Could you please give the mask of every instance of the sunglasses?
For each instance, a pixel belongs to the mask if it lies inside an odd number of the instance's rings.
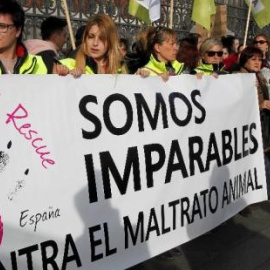
[[[209,57],[212,57],[216,55],[219,57],[222,57],[223,55],[223,51],[208,51],[206,52]]]
[[[262,40],[257,40],[259,41],[254,41],[254,44],[263,44],[267,42],[268,41]]]

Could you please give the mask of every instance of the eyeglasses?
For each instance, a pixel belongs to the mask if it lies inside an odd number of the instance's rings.
[[[216,55],[219,57],[222,57],[223,55],[223,51],[208,51],[206,52],[209,57],[212,57]]]
[[[9,30],[8,29],[14,26],[14,24],[8,24],[0,23],[0,33],[5,33]]]
[[[254,41],[254,44],[263,44],[267,42],[268,41],[262,40],[257,40],[259,41]]]

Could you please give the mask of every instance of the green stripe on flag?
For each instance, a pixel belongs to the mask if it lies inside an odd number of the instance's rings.
[[[136,17],[140,20],[146,22],[149,26],[151,23],[151,21],[149,15],[149,9],[148,9],[139,3],[138,0],[130,0],[129,3],[129,7],[128,12],[135,17]]]

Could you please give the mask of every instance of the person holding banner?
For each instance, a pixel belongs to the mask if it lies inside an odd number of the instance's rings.
[[[115,24],[109,16],[105,14],[97,14],[90,19],[86,26],[83,36],[82,43],[79,48],[74,58],[67,58],[59,61],[70,69],[70,74],[75,77],[79,77],[83,74],[120,74],[127,73],[125,66],[121,64],[121,57],[119,51],[118,34],[117,29]]]
[[[209,38],[205,40],[204,41],[200,47],[200,50],[199,50],[201,58],[201,62],[198,67],[194,69],[191,73],[193,74],[193,73],[197,74],[201,73],[205,75],[214,75],[223,74],[227,74],[229,73],[224,70],[224,65],[222,62],[223,50],[223,46],[220,40],[215,38]]]
[[[23,10],[21,6],[17,1],[13,0],[7,1],[1,1],[0,4],[0,74],[47,74],[48,72],[45,64],[40,56],[35,56],[28,53],[25,47],[22,43],[22,35],[24,27],[25,15]]]
[[[263,53],[260,49],[254,46],[247,46],[242,52],[239,59],[239,63],[241,67],[239,73],[256,73],[257,83],[258,99],[260,111],[260,115],[262,132],[262,137],[264,150],[264,154],[266,175],[268,198],[270,197],[270,105],[269,94],[266,80],[261,72]]]
[[[150,76],[162,76],[164,80],[168,80],[168,76],[174,75],[178,75],[182,74],[184,67],[184,63],[179,63],[176,59],[179,48],[177,35],[175,31],[169,28],[161,27],[148,27],[148,33],[145,35],[146,41],[145,40],[147,50],[150,54],[150,59],[145,66],[138,70],[137,74],[141,74],[142,70],[148,72]]]

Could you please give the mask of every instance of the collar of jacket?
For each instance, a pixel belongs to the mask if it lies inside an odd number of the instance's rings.
[[[219,74],[228,74],[228,72],[224,70],[223,69],[224,65],[223,63],[217,64],[206,64],[202,63],[202,64],[198,66],[195,70],[198,72],[208,73],[212,73],[215,72]]]
[[[97,64],[91,57],[87,56],[86,59],[86,65],[90,67],[90,69],[94,72],[92,73],[97,74],[98,70],[96,69],[98,69]]]
[[[156,70],[157,70],[161,73],[165,73],[167,72],[166,67],[164,62],[161,62],[156,59],[153,54],[151,54],[150,59],[150,61],[155,69]]]
[[[17,59],[17,60],[14,67],[14,74],[18,74],[19,73],[19,69],[25,61],[26,57],[27,59],[28,53],[26,48],[22,43],[18,43],[16,47],[16,51],[15,51]],[[4,67],[1,61],[0,60],[0,64],[1,74],[6,74]]]
[[[202,60],[202,65],[206,70],[210,71],[210,70],[214,72],[216,71],[217,72],[223,70],[224,66],[225,66],[224,63],[221,62],[217,64],[218,63],[210,64],[204,62],[206,61]]]
[[[153,54],[151,54],[150,59],[150,61],[153,65],[156,70],[157,70],[161,73],[167,73],[167,71],[165,62],[161,62],[156,59]],[[183,65],[180,65],[180,63],[176,60],[174,60],[170,62],[172,67],[176,70],[175,71],[176,74],[180,74],[183,69]],[[178,62],[179,64],[179,67],[176,67],[177,65]],[[182,70],[181,68],[182,66]]]

